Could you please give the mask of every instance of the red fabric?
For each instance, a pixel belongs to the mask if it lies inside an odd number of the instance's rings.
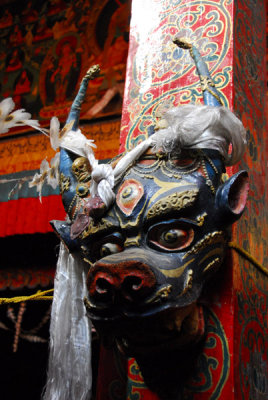
[[[38,198],[32,198],[13,200],[6,202],[0,202],[0,237],[2,237],[19,234],[48,233],[52,231],[49,221],[54,219],[63,220],[65,219],[65,212],[61,200],[61,196],[57,195],[51,195],[53,196],[43,197],[41,204]]]

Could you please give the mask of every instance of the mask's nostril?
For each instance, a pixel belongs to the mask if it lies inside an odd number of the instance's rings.
[[[87,285],[89,292],[89,300],[96,304],[111,306],[112,303],[117,306],[122,306],[124,302],[135,304],[135,302],[142,303],[146,297],[151,295],[155,288],[156,284],[156,278],[149,266],[138,261],[131,261],[114,264],[97,263],[92,268],[89,273],[87,281]]]
[[[107,294],[111,291],[112,287],[111,283],[106,279],[104,278],[98,278],[96,282],[96,291],[97,293],[102,295]]]
[[[123,286],[124,290],[129,293],[139,291],[142,287],[142,280],[140,277],[134,276],[128,276],[124,279]]]

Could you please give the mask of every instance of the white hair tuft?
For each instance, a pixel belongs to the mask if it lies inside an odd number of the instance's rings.
[[[158,130],[152,137],[154,148],[156,152],[161,149],[165,152],[169,153],[175,151],[179,151],[182,149],[198,149],[198,148],[218,150],[225,160],[225,165],[232,165],[238,162],[241,158],[244,152],[246,143],[246,132],[240,120],[228,109],[224,107],[204,106],[190,105],[183,106],[170,109],[164,116],[168,127]],[[228,154],[229,144],[232,144],[232,153]]]

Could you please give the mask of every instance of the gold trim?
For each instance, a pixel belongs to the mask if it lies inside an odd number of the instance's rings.
[[[201,163],[205,177],[207,186],[209,186],[210,189],[212,193],[213,194],[217,193],[216,192],[212,182],[208,174],[205,162],[205,160],[206,159],[202,158]]]
[[[223,251],[223,248],[216,248],[212,250],[205,255],[198,263],[198,265],[201,265],[204,261],[210,257],[211,257],[215,255],[222,255]]]
[[[193,258],[181,266],[175,269],[170,270],[162,269],[158,268],[159,271],[164,275],[169,278],[179,278],[183,273],[187,266],[192,263],[195,259]]]
[[[95,309],[104,309],[107,307],[103,306],[95,305],[85,296],[83,300],[84,304],[86,308],[87,309],[89,310],[94,308]]]
[[[186,280],[186,282],[185,286],[183,290],[177,297],[177,298],[182,296],[192,288],[193,276],[193,271],[194,270],[190,269],[189,268]]]
[[[77,196],[81,197],[82,198],[86,196],[89,192],[89,186],[85,184],[79,183],[76,187],[76,192]],[[82,194],[79,190],[80,190],[83,189],[83,190]]]
[[[140,244],[141,234],[139,234],[135,237],[131,238],[127,238],[124,243],[124,248],[126,248],[132,246],[139,246]]]
[[[165,163],[165,165],[161,165],[161,171],[163,174],[164,175],[170,178],[174,178],[179,180],[182,179],[182,175],[180,174],[179,176],[174,170],[174,172],[168,169],[166,165]]]
[[[203,226],[205,219],[206,218],[208,214],[205,212],[201,215],[199,217],[198,215],[196,219],[198,223],[198,226],[201,226],[199,227]]]
[[[221,259],[217,257],[216,259],[215,259],[211,262],[204,268],[203,273],[207,272],[209,270],[213,267],[215,267],[215,263],[217,268],[218,264],[219,265],[221,260],[219,260]]]
[[[104,219],[101,219],[100,221],[96,223],[92,220],[91,219],[88,225],[82,233],[81,236],[82,239],[86,239],[85,238],[98,232],[98,233],[102,231],[108,230],[110,228],[114,226],[114,223]]]
[[[135,171],[133,167],[131,171],[130,170],[126,175],[125,173],[125,177],[129,175],[130,173],[131,172],[135,173],[138,176],[144,179],[153,179],[156,177],[153,175],[151,175],[148,173],[149,174],[145,173],[147,174],[139,173],[136,169]]]
[[[69,191],[70,187],[70,177],[66,177],[62,172],[60,175],[60,192],[62,195],[65,191]]]
[[[59,134],[59,138],[62,139],[65,134],[72,129],[73,125],[75,121],[74,119],[72,120],[63,127]]]
[[[161,288],[155,293],[153,297],[152,297],[146,301],[146,304],[149,304],[155,301],[157,301],[161,299],[166,299],[169,295],[172,289],[172,285],[169,284]]]
[[[145,201],[143,206],[136,218],[135,221],[132,222],[128,221],[128,222],[124,224],[121,217],[120,216],[117,210],[115,210],[115,212],[116,216],[119,221],[120,227],[123,229],[132,228],[130,227],[137,226],[140,221],[140,219],[142,216],[142,214],[147,204],[147,201]]]
[[[211,78],[207,76],[200,75],[200,83],[202,91],[208,90],[209,88],[209,86],[214,87],[215,87],[215,85]]]
[[[219,103],[223,106],[224,105],[222,101],[218,95],[209,88],[207,90],[210,94],[216,98]]]
[[[187,165],[183,167],[175,164],[170,161],[171,160],[167,161],[171,164],[171,167],[179,173],[183,175],[187,175],[192,173],[199,169],[201,161],[199,156],[191,157],[191,159],[194,161],[189,165]],[[168,166],[166,161],[165,161],[163,166],[161,166],[161,169],[164,174],[163,169],[164,168],[171,173],[173,173],[173,170]],[[173,159],[176,160],[176,159],[177,158]]]
[[[68,215],[70,215],[75,202],[78,198],[78,197],[76,193],[73,197],[73,198],[69,206],[68,211]]]
[[[150,179],[154,179],[154,175],[150,175],[155,172],[159,169],[163,162],[163,161],[159,160],[161,161],[157,161],[152,164],[153,165],[141,167],[140,164],[138,164],[132,167],[132,171],[130,172],[133,172],[139,176],[145,179],[147,178]]]
[[[150,204],[168,190],[174,189],[178,189],[180,187],[186,187],[184,188],[191,187],[196,187],[196,185],[188,182],[185,180],[181,180],[178,182],[174,182],[162,181],[154,176],[153,178],[154,182],[160,189],[152,196],[150,200]]]
[[[100,72],[100,68],[99,64],[94,64],[96,65],[91,66],[87,71],[85,76],[83,77],[82,82],[86,79],[92,80],[96,78],[96,76],[97,78]]]
[[[188,207],[194,204],[198,195],[199,191],[198,189],[191,189],[193,190],[188,190],[181,192],[176,192],[170,195],[163,198],[155,203],[148,211],[147,216],[147,220],[156,216],[166,214],[173,210],[180,210]]]
[[[219,172],[215,165],[209,156],[204,152],[203,151],[203,155],[211,166],[216,174],[219,175]]]
[[[200,82],[201,88],[203,92],[206,90],[214,97],[215,97],[220,104],[223,105],[222,101],[218,95],[210,89],[212,88],[210,87],[215,87],[215,83],[213,82],[212,78],[211,78],[207,76],[200,75]]]
[[[213,244],[220,243],[224,243],[226,242],[225,235],[223,231],[216,231],[211,233],[210,233],[207,235],[193,246],[183,257],[183,259],[186,258],[190,255],[195,254],[201,251],[208,246]]]

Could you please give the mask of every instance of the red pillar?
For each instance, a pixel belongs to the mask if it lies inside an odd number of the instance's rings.
[[[265,85],[266,76],[265,71],[265,0],[212,1],[160,0],[132,0],[132,13],[129,51],[121,132],[121,150],[129,149],[136,144],[138,135],[146,137],[166,107],[194,102],[202,104],[202,96],[198,77],[189,54],[173,45],[172,40],[176,35],[188,38],[199,50],[206,61],[218,88],[224,96],[224,104],[239,115],[248,131],[248,149],[240,167],[249,170],[251,185],[248,207],[242,220],[233,231],[233,240],[254,256],[267,268],[267,213],[265,206],[267,199],[267,171],[265,159],[268,150],[265,135]],[[232,399],[268,399],[267,318],[268,275],[232,251],[224,268],[216,277],[203,300],[207,305],[209,312],[209,332],[203,353],[199,360],[199,372],[189,383],[184,397],[201,400]],[[127,399],[158,399],[147,390],[133,358],[129,362]]]

